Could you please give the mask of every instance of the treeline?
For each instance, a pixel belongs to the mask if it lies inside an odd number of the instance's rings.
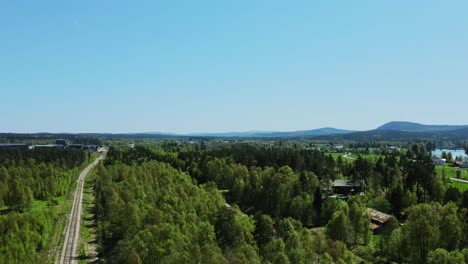
[[[66,168],[71,168],[81,164],[89,158],[89,153],[87,153],[77,149],[46,148],[41,148],[26,150],[28,149],[4,149],[0,148],[0,166],[4,166],[8,167],[15,166],[21,166],[26,163],[32,161],[36,163],[46,163],[54,166]]]
[[[77,167],[89,159],[90,153],[72,149],[35,149],[33,150],[0,150],[0,207],[6,206],[13,209],[22,210],[29,208],[33,200],[49,200],[55,197],[64,195],[68,189],[72,179],[73,168]]]
[[[37,149],[33,150],[0,150],[0,235],[0,263],[44,263],[48,256],[46,255],[55,224],[59,216],[59,209],[55,206],[59,203],[58,197],[66,195],[69,191],[74,175],[78,172],[78,167],[89,159],[89,153],[77,150],[49,149]],[[40,208],[33,208],[34,200],[42,200],[46,205]]]

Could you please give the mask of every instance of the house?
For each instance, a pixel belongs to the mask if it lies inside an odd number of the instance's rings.
[[[391,217],[390,215],[384,213],[371,208],[367,208],[367,211],[371,220],[371,227],[374,235],[376,235],[380,234],[388,221]]]
[[[433,161],[435,165],[440,166],[444,166],[446,163],[446,159],[437,158],[433,158]]]
[[[361,187],[358,183],[354,183],[350,180],[339,179],[334,181],[333,180],[332,189],[335,194],[342,194],[347,195],[360,193],[361,191]]]
[[[342,145],[336,145],[338,146],[334,146],[335,151],[338,152],[343,152],[344,148],[344,146]]]
[[[454,161],[453,164],[454,167],[464,168],[468,168],[468,162],[466,161]]]

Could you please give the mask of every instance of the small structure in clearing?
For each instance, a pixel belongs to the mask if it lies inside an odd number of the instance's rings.
[[[356,194],[361,192],[361,187],[357,184],[352,182],[354,181],[348,180],[338,179],[333,182],[332,188],[334,193],[337,194],[349,195]]]
[[[391,217],[390,215],[384,213],[371,208],[367,208],[367,211],[371,220],[371,227],[374,234],[375,235],[380,234],[385,226],[385,225]]]

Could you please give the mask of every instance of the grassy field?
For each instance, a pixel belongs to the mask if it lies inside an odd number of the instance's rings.
[[[460,168],[455,167],[451,167],[447,165],[443,166],[436,166],[435,168],[438,175],[442,175],[442,174],[445,168],[445,173],[447,178],[456,178],[456,171]],[[468,180],[468,169],[459,169],[462,171],[461,175],[461,179]]]
[[[355,154],[353,153],[349,154],[343,153],[338,153],[330,152],[325,154],[332,156],[336,161],[340,155],[341,156],[344,162],[352,162],[359,157],[359,154]],[[375,154],[361,154],[362,157],[366,159],[377,160],[383,155]],[[344,157],[345,154],[347,158]]]
[[[464,191],[468,190],[468,183],[467,183],[452,181],[449,185],[452,187],[454,187],[460,190],[460,191]]]
[[[328,152],[324,154],[331,156],[336,160],[339,156],[345,155],[342,153],[336,153],[332,152]]]

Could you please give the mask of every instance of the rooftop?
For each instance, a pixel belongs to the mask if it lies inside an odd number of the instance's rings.
[[[367,211],[372,220],[376,221],[382,224],[386,223],[391,217],[390,215],[384,213],[371,208],[367,208]]]
[[[348,180],[338,179],[333,182],[333,187],[350,187],[357,186],[351,182],[353,181]]]

